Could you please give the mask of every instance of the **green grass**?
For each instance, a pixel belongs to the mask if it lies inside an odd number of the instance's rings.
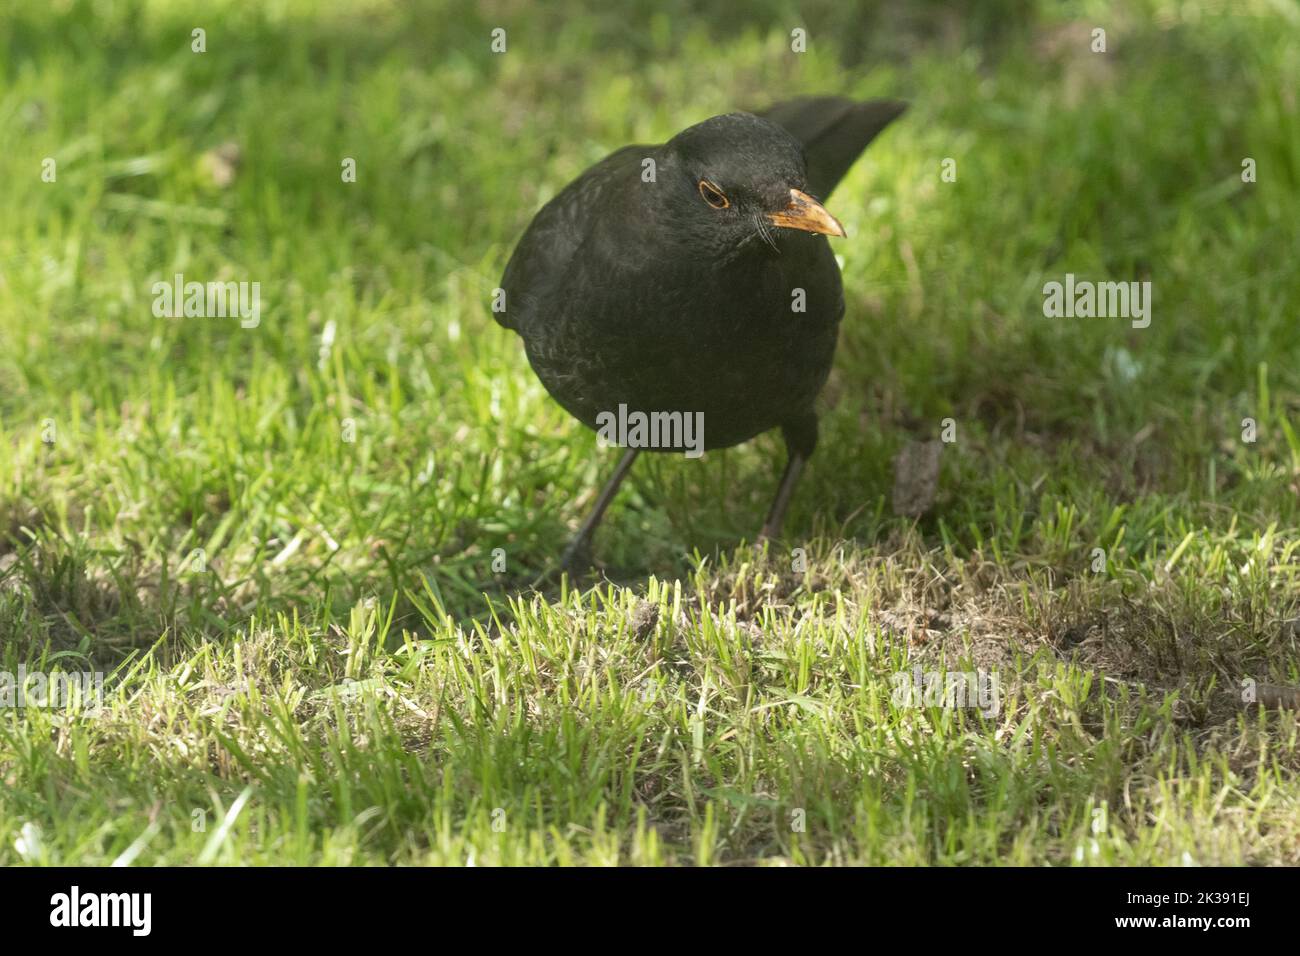
[[[1240,681],[1300,685],[1300,271],[1295,252],[1300,209],[1299,13],[1282,0],[1229,3],[738,4],[540,9],[538,4],[361,3],[59,2],[0,8],[0,672],[103,669],[111,692],[103,711],[0,710],[0,863],[733,863],[1300,864],[1296,715],[1240,707]],[[876,143],[829,203],[852,237],[839,243],[849,310],[823,408],[822,442],[793,504],[785,541],[758,555],[751,546],[782,465],[776,436],[700,460],[643,459],[596,539],[604,574],[537,595],[527,584],[556,557],[615,458],[551,402],[487,307],[513,242],[537,207],[591,162],[625,142],[659,140],[708,115],[813,91],[907,98],[913,109]],[[1065,275],[1154,284],[1154,321],[1044,318],[1041,287]],[[262,283],[263,321],[155,318],[151,284],[175,275]],[[1000,711],[900,705],[893,676],[916,667],[998,673]],[[958,439],[944,447],[939,499],[917,522],[892,514],[893,455],[909,441],[935,438],[950,417]],[[241,155],[228,185],[216,182],[210,152],[232,142]],[[793,27],[809,29],[808,53],[789,52]],[[508,53],[489,53],[494,26],[508,29]],[[1089,52],[1093,26],[1107,29],[1108,53]],[[190,52],[193,28],[207,29],[207,53]],[[357,160],[358,182],[341,182],[343,158]]]

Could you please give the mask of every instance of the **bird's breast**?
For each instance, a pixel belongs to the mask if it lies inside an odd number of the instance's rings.
[[[620,406],[643,412],[703,412],[706,447],[723,447],[741,442],[809,408],[828,375],[843,307],[839,270],[824,239],[798,236],[777,252],[766,248],[728,262],[674,258],[667,262],[642,261],[621,269],[613,264],[578,278],[556,304],[549,323],[540,313],[533,327],[547,330],[524,333],[531,363],[552,395],[574,415],[593,428],[600,413],[616,413]]]

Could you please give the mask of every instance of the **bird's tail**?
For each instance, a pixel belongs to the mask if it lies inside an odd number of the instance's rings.
[[[907,103],[895,100],[854,101],[837,95],[798,98],[778,103],[757,114],[782,127],[803,144],[807,166],[809,190],[821,201],[826,199],[869,143],[891,122],[905,111]]]

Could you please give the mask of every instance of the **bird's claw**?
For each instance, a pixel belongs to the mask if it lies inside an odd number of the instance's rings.
[[[565,549],[561,556],[558,566],[559,570],[571,572],[580,568],[589,568],[592,563],[592,554],[589,540],[580,537],[574,539]]]
[[[558,561],[539,576],[532,584],[532,588],[536,590],[549,581],[559,577],[567,572],[571,574],[580,569],[590,568],[592,564],[592,556],[589,540],[579,537],[572,540],[562,553]]]

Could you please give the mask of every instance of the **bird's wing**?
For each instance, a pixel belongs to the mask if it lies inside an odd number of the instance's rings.
[[[570,183],[538,212],[519,241],[504,272],[502,286],[506,293],[506,310],[493,315],[503,327],[517,330],[528,315],[530,304],[543,297],[546,285],[563,279],[574,256],[584,243],[595,221],[593,211],[602,207],[601,195],[612,184],[625,182],[627,175],[635,175],[642,158],[651,155],[657,147],[633,144],[616,150]]]
[[[908,107],[905,102],[893,100],[854,101],[837,95],[799,98],[780,102],[757,114],[782,127],[803,144],[807,166],[809,189],[819,200],[825,200],[869,143]]]

